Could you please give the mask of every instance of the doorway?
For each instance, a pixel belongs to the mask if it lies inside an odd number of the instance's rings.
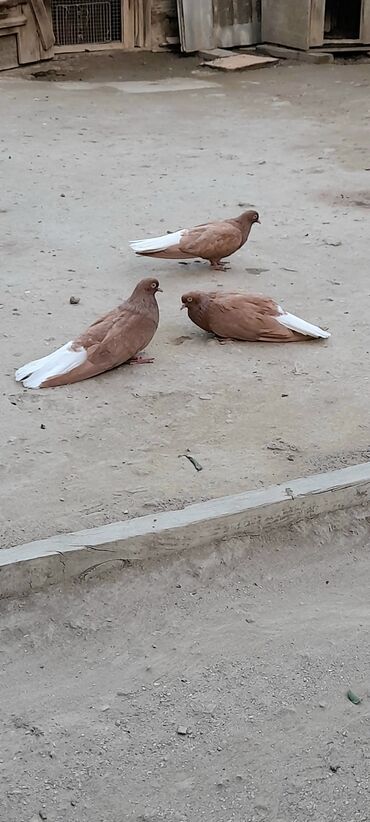
[[[331,0],[326,0],[325,7],[325,14],[324,37],[328,40],[332,39],[339,40],[360,40],[362,0]]]

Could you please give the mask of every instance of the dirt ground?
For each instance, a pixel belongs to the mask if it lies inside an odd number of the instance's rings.
[[[0,77],[1,186],[0,201],[2,368],[0,378],[2,428],[0,529],[2,548],[57,532],[80,529],[110,521],[276,482],[369,458],[368,338],[370,298],[368,259],[370,180],[368,139],[370,74],[366,64],[324,66],[286,65],[231,77],[197,68],[196,61],[160,55],[95,58],[85,55],[77,61],[60,60],[51,67],[59,81],[30,80],[18,73]],[[141,276],[159,275],[164,292],[160,297],[161,324],[150,348],[155,364],[126,367],[88,382],[51,391],[28,392],[12,380],[15,367],[65,342],[129,293]],[[329,327],[333,337],[323,344],[221,346],[196,329],[179,310],[181,294],[188,289],[222,287],[266,293],[309,321]],[[136,259],[127,241],[238,212],[248,204],[258,207],[263,225],[253,228],[250,241],[233,259],[229,273],[212,273],[206,265]],[[199,474],[182,455],[188,450],[204,468]],[[69,305],[70,295],[80,297],[79,306]]]
[[[98,583],[90,581],[63,592],[53,590],[19,602],[2,602],[0,623],[2,744],[0,759],[1,769],[2,821],[11,822],[155,822],[243,822],[367,822],[369,789],[369,610],[368,606],[369,552],[369,523],[357,514],[341,514],[278,532],[269,539],[229,543],[218,553],[194,554],[144,573],[132,570]],[[346,696],[350,688],[363,702],[353,705]]]

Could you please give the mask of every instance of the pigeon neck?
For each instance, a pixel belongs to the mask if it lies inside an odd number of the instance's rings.
[[[239,226],[242,232],[243,238],[244,243],[249,235],[253,223],[249,213],[243,213],[233,220]]]
[[[208,308],[210,301],[206,296],[203,296],[202,300],[188,307],[188,313],[191,320],[201,328],[206,331],[210,331],[209,325],[207,317]]]

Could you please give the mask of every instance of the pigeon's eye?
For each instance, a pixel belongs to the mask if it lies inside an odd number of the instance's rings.
[[[157,288],[157,284],[158,283],[154,282],[151,284],[152,289],[156,289]]]
[[[188,303],[191,303],[192,301],[192,297],[188,297],[187,300]]]

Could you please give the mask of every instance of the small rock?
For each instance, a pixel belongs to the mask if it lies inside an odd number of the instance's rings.
[[[46,429],[46,425],[42,423],[41,423],[40,427],[43,431],[44,430]]]
[[[70,297],[69,301],[71,305],[78,305],[80,302],[80,297],[70,296]]]
[[[182,735],[184,736],[188,734],[188,730],[187,726],[181,725],[180,724],[177,728],[177,733],[178,735]]]
[[[324,702],[319,702],[319,706],[321,709],[325,709],[326,707],[326,703]]]
[[[110,707],[109,705],[106,705],[102,707],[101,710],[103,712],[104,712],[108,711]]]
[[[208,401],[212,400],[212,396],[210,395],[201,395],[199,398],[199,399],[204,401]]]
[[[330,771],[334,773],[338,773],[336,772],[338,771],[340,766],[338,765],[334,765],[332,764],[328,767],[330,767]]]
[[[39,813],[39,818],[45,822],[47,819],[47,815],[44,811],[40,810]]]

